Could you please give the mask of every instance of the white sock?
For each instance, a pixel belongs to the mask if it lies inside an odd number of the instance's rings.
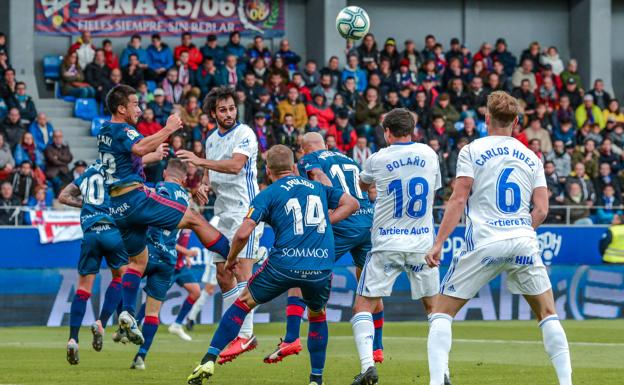
[[[553,315],[543,319],[539,324],[542,331],[545,350],[549,357],[555,369],[560,385],[572,385],[572,371],[568,343],[566,335],[557,315]]]
[[[452,338],[452,316],[442,313],[435,313],[430,315],[430,326],[427,346],[430,377],[430,385],[444,385],[444,375],[448,367],[449,353],[451,348]]]
[[[253,318],[256,307],[249,312],[245,318],[240,330],[238,336],[242,338],[249,339],[253,334]],[[242,282],[238,282],[237,287],[241,294],[247,285],[247,281]]]
[[[235,301],[239,296],[239,291],[238,287],[234,287],[234,288],[224,293],[222,293],[222,315],[224,314]]]
[[[193,305],[187,317],[190,321],[196,322],[198,313],[200,312],[208,297],[209,297],[208,293],[204,290],[201,290],[201,292],[200,296]]]
[[[360,312],[355,314],[351,320],[353,333],[360,360],[361,364],[361,373],[364,373],[369,367],[374,366],[373,353],[373,339],[375,330],[372,315],[370,312]]]
[[[450,370],[447,363],[447,368],[445,370],[445,374],[450,380]],[[426,316],[429,323],[433,314],[433,313],[430,313]]]

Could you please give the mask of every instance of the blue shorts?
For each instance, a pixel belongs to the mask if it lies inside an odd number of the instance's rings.
[[[144,290],[148,296],[160,301],[165,301],[167,293],[173,284],[174,280],[173,280],[175,272],[175,266],[168,263],[156,256],[150,254],[150,258],[147,265],[144,275],[146,278],[146,283]]]
[[[186,284],[193,283],[199,283],[193,272],[189,267],[184,266],[180,269],[175,271],[174,278],[174,282],[178,285],[182,287]]]
[[[336,260],[340,259],[345,253],[350,252],[353,259],[353,263],[356,267],[363,268],[367,255],[371,250],[372,246],[371,241],[371,233],[369,228],[360,227],[348,229],[346,228],[334,227],[335,256]]]
[[[108,266],[112,269],[118,269],[128,263],[128,258],[120,232],[116,227],[110,224],[95,224],[85,231],[81,245],[81,252],[78,264],[78,271],[81,276],[98,273],[102,262],[102,258],[105,258]]]
[[[135,256],[141,253],[145,249],[147,242],[146,237],[148,226],[151,226],[171,231],[175,230],[186,212],[187,206],[183,204],[158,194],[146,188],[141,187],[122,195],[111,197],[111,212],[119,228],[129,256]]]
[[[311,271],[293,270],[282,269],[271,266],[268,259],[263,265],[252,277],[248,282],[248,290],[256,303],[261,304],[268,302],[277,297],[291,288],[300,288],[303,296],[303,300],[312,311],[319,311],[325,308],[331,291],[332,270],[315,270]]]

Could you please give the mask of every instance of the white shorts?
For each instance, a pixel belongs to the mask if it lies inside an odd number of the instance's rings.
[[[202,275],[201,282],[205,284],[216,285],[217,285],[216,272],[216,266],[211,262],[205,266],[205,270],[203,274]],[[214,254],[212,258],[214,259],[214,255],[218,254],[216,253],[212,253]]]
[[[215,227],[231,242],[236,232],[240,227],[248,212],[239,213],[222,213],[219,217],[218,222]],[[259,259],[257,257],[260,239],[263,233],[264,223],[259,223],[258,225],[252,233],[247,244],[239,254],[237,258],[246,259]],[[225,262],[226,258],[214,253],[213,261],[214,263]]]
[[[465,299],[472,299],[483,286],[487,284],[502,272],[507,272],[507,288],[512,294],[539,295],[551,288],[551,283],[542,260],[537,239],[529,237],[521,237],[519,238],[497,241],[483,246],[471,251],[461,251],[454,259],[442,282],[440,292],[445,295]]]
[[[406,272],[411,288],[411,296],[413,300],[436,295],[439,291],[439,268],[430,268],[424,261],[425,253],[416,253],[396,251],[377,251],[369,253],[361,274],[357,289],[357,294],[364,297],[386,297],[391,295],[393,286],[397,278],[402,272]]]

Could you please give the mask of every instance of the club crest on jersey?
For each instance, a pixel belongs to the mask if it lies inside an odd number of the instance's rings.
[[[133,140],[137,138],[140,134],[135,130],[134,129],[126,128],[125,130],[127,135],[130,140]]]

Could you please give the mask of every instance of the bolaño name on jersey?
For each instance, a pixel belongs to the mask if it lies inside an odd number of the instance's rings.
[[[426,165],[426,160],[421,158],[417,155],[411,156],[392,161],[386,164],[387,170],[391,172],[402,167],[409,166],[414,166],[424,168]]]

